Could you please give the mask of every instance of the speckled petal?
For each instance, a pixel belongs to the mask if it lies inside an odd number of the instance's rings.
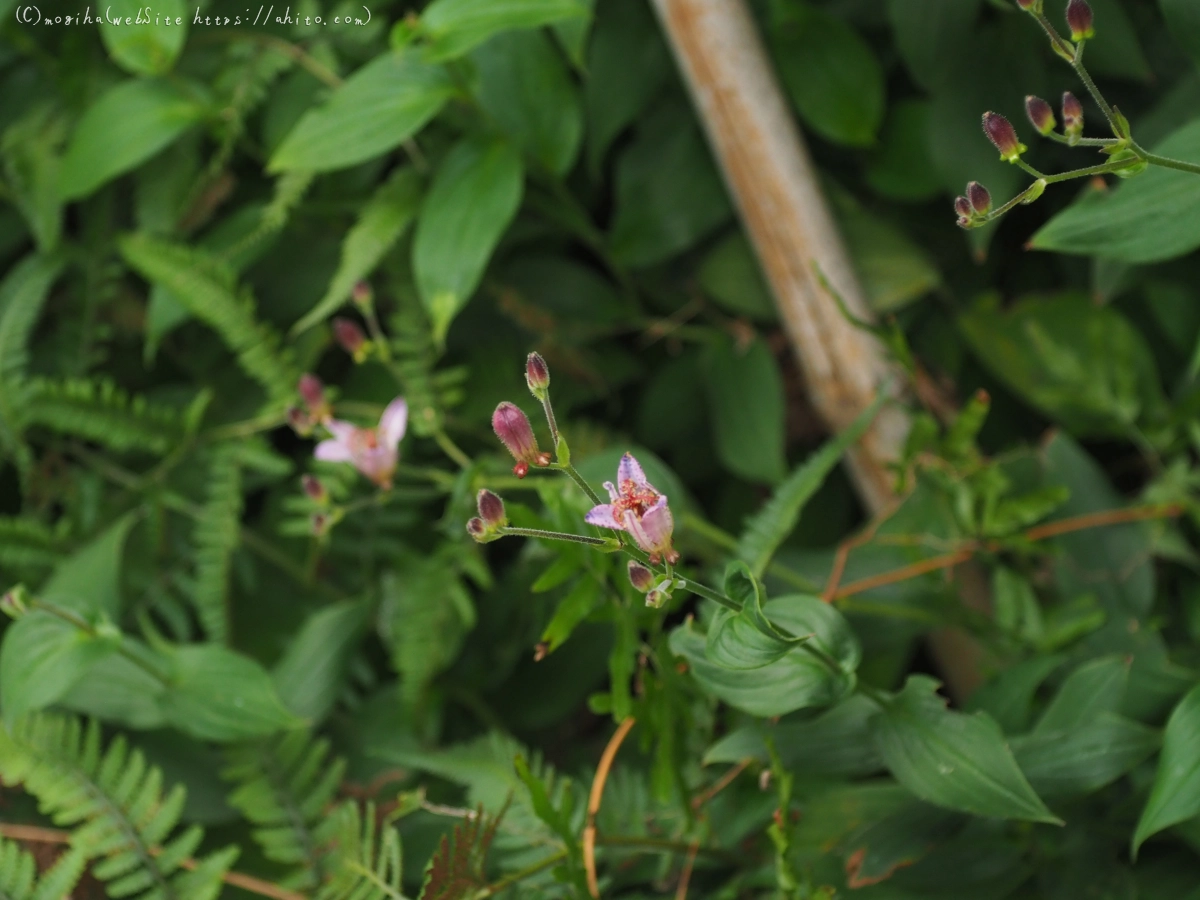
[[[615,519],[613,513],[612,505],[598,505],[590,510],[585,516],[585,521],[590,524],[602,527],[618,530],[625,530],[624,526]]]
[[[329,462],[353,462],[353,456],[348,445],[340,440],[327,440],[319,443],[314,450],[314,455],[316,459]]]

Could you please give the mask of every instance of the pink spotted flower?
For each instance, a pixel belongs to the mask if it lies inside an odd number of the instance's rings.
[[[664,557],[673,565],[680,556],[672,547],[673,518],[666,497],[649,484],[640,465],[631,454],[625,453],[620,462],[616,487],[610,482],[603,483],[610,496],[611,503],[596,506],[587,513],[585,520],[590,524],[628,532],[640,548],[649,554],[651,562],[656,564]]]
[[[390,488],[399,459],[398,446],[406,431],[408,408],[405,399],[397,397],[385,409],[377,427],[362,428],[340,420],[330,420],[325,425],[334,438],[320,442],[315,449],[315,457],[322,461],[352,463],[358,470],[382,488]]]

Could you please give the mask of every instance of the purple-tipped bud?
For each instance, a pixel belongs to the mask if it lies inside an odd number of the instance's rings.
[[[966,196],[958,196],[954,202],[954,208],[960,217],[970,217],[972,213],[971,203]]]
[[[1000,152],[1001,158],[1006,161],[1015,161],[1027,148],[1021,143],[1015,130],[1011,124],[1003,115],[988,111],[982,117],[983,132]]]
[[[967,186],[967,196],[971,207],[974,213],[981,216],[985,215],[991,210],[991,198],[990,193],[985,186],[978,182],[972,181]]]
[[[494,493],[483,488],[477,495],[477,506],[480,517],[489,528],[498,528],[507,524],[507,520],[503,501]]]
[[[1071,32],[1071,39],[1076,42],[1088,39],[1093,37],[1095,33],[1093,12],[1086,0],[1069,0],[1066,10],[1066,20]]]
[[[640,592],[645,593],[650,590],[654,582],[655,578],[653,571],[635,560],[629,560],[628,565],[628,572],[630,581],[634,588]]]
[[[506,401],[499,404],[492,417],[492,426],[497,436],[516,461],[513,472],[520,478],[526,475],[530,466],[547,466],[550,461],[550,455],[539,450],[538,445],[528,418],[515,404]]]
[[[319,408],[325,404],[323,383],[318,377],[310,373],[306,373],[301,376],[298,385],[298,391],[305,404],[311,409]]]
[[[550,376],[546,362],[540,354],[534,352],[529,354],[526,365],[526,380],[531,393],[539,400],[543,399],[550,383]]]
[[[1053,131],[1057,124],[1051,106],[1043,99],[1029,94],[1026,98],[1026,112],[1031,123],[1040,134],[1046,135]]]
[[[359,307],[364,309],[370,307],[373,302],[373,291],[369,283],[364,280],[359,280],[353,288],[351,296],[354,304]]]
[[[318,512],[313,514],[310,519],[310,525],[311,531],[314,536],[321,537],[328,533],[332,523],[330,517],[325,513]]]
[[[287,423],[298,436],[305,437],[309,436],[313,432],[314,424],[312,417],[306,412],[297,407],[290,407],[287,411],[286,415]]]
[[[0,595],[0,611],[14,619],[18,619],[28,611],[28,594],[21,584]]]
[[[1036,13],[1041,11],[1042,0],[1016,0],[1018,6],[1024,10]]]
[[[476,517],[469,519],[466,525],[466,530],[476,541],[483,542],[483,539],[487,536],[488,532],[487,526],[481,518]]]
[[[334,318],[332,325],[335,338],[341,347],[358,361],[366,343],[366,337],[363,331],[354,321],[344,318]]]
[[[325,503],[329,498],[328,492],[322,482],[317,478],[310,474],[305,474],[302,478],[302,486],[305,493],[311,500],[320,503]]]
[[[1063,130],[1069,136],[1081,136],[1084,124],[1083,108],[1079,100],[1071,92],[1064,92],[1062,99]]]
[[[969,229],[973,227],[974,223],[972,219],[961,215],[957,220],[956,223],[960,228]]]

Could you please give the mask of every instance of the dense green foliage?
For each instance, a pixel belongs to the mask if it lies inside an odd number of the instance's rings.
[[[1020,117],[1027,95],[1088,94],[1033,20],[1009,0],[755,0],[751,3],[888,346],[911,384],[911,429],[891,514],[869,524],[840,460],[878,408],[835,437],[815,418],[772,301],[647,0],[456,0],[301,3],[271,15],[227,1],[154,5],[155,24],[49,22],[45,10],[0,0],[0,582],[7,620],[0,643],[0,896],[49,900],[67,894],[185,900],[264,893],[295,898],[675,897],[712,898],[1183,898],[1200,896],[1200,505],[1200,176],[1122,152],[1200,161],[1200,20],[1192,0],[1096,0],[1086,66],[1131,124],[1129,141],[1086,99],[1087,131],[1108,145],[1040,142]],[[622,544],[656,579],[645,602],[612,535],[583,521],[628,451],[674,511],[674,550]],[[1053,174],[1112,158],[1129,178],[1037,185],[1038,202],[956,228],[952,198],[977,179],[1001,205],[1031,184],[979,134],[986,110],[1007,114],[1030,148],[1021,162]],[[528,411],[546,451],[520,479],[488,423],[501,400]],[[556,442],[521,374],[531,349],[550,364]],[[464,530],[482,488],[504,496],[506,524],[487,523],[481,545]],[[923,638],[948,626],[971,635],[978,654],[931,656]],[[504,534],[582,535],[585,543]],[[107,15],[146,15],[124,0]]]

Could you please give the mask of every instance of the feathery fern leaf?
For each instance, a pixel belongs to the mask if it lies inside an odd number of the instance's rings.
[[[120,241],[121,252],[128,263],[147,280],[163,286],[194,316],[214,329],[230,349],[237,355],[242,368],[265,388],[270,399],[278,406],[292,400],[299,374],[290,355],[280,348],[280,337],[271,329],[255,320],[253,299],[245,292],[239,293],[231,270],[203,251],[139,232]]]
[[[233,553],[238,546],[243,501],[240,464],[241,452],[236,441],[216,447],[208,473],[207,494],[202,515],[196,522],[193,534],[195,543],[196,571],[193,598],[197,613],[206,633],[212,640],[224,642],[228,639],[228,601],[229,577]]]
[[[362,810],[351,800],[336,808],[323,825],[320,835],[331,849],[328,863],[329,879],[314,893],[315,900],[406,900],[401,890],[402,872],[402,858],[400,836],[388,817],[378,823],[374,805],[368,802]]]
[[[402,302],[390,321],[392,336],[391,342],[394,359],[394,368],[400,379],[410,410],[409,426],[417,436],[431,436],[442,427],[446,410],[462,401],[464,394],[462,387],[468,373],[463,366],[435,371],[438,352],[426,314],[419,302]]]
[[[0,516],[0,570],[23,572],[30,570],[42,571],[56,564],[62,557],[59,539],[52,529],[37,520],[19,517]]]
[[[58,858],[54,865],[39,877],[34,857],[16,843],[6,839],[0,839],[0,900],[60,900],[68,896],[80,877],[87,859],[86,855],[77,848],[70,848]]]
[[[29,404],[25,425],[40,425],[53,431],[97,442],[117,451],[144,450],[157,454],[165,454],[180,442],[197,423],[210,396],[202,392],[184,413],[172,406],[153,405],[140,396],[133,397],[109,380],[73,379],[56,380],[41,378],[29,382]]]
[[[222,877],[237,855],[237,848],[227,848],[193,863],[190,859],[203,838],[203,829],[193,825],[171,839],[182,812],[186,791],[178,784],[164,797],[162,793],[163,772],[148,765],[140,750],[130,751],[124,736],[117,736],[102,750],[99,725],[93,720],[85,727],[78,718],[48,714],[36,714],[22,718],[9,730],[0,729],[0,773],[7,782],[22,783],[59,826],[74,826],[71,845],[90,858],[102,858],[92,868],[94,876],[107,883],[108,896],[141,900],[215,900],[221,889]]]
[[[456,825],[450,836],[443,836],[427,867],[423,886],[419,900],[465,900],[474,896],[488,884],[485,868],[486,858],[507,805],[485,825],[482,806],[473,817]]]
[[[324,739],[313,740],[309,732],[298,730],[265,741],[232,748],[229,752],[229,764],[222,777],[240,784],[229,797],[229,803],[241,812],[255,827],[253,834],[268,859],[299,867],[280,883],[285,887],[301,890],[310,889],[324,882],[330,875],[329,860],[317,834],[326,810],[334,799],[345,769],[345,759],[329,760],[329,742]]]

